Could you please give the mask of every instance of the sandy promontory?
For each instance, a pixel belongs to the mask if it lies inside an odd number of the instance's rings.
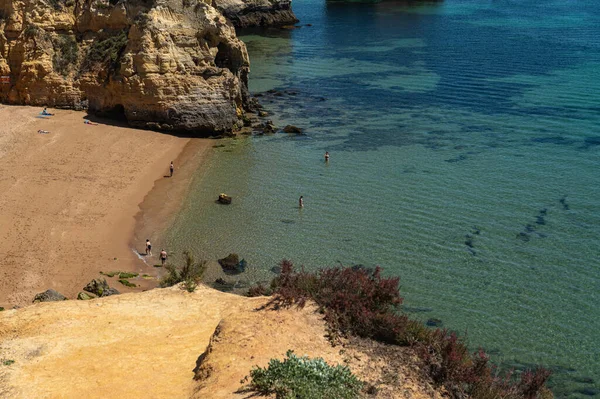
[[[29,305],[36,293],[52,288],[71,298],[90,280],[98,276],[99,271],[114,270],[139,270],[146,265],[133,253],[130,243],[140,204],[157,181],[164,193],[169,191],[169,183],[180,187],[177,175],[169,182],[164,182],[170,160],[175,160],[191,140],[157,132],[134,129],[100,120],[97,126],[83,124],[87,113],[67,110],[51,110],[55,116],[41,118],[40,108],[17,106],[0,106],[0,201],[0,306]],[[210,140],[194,141],[197,151],[208,148]],[[41,129],[51,132],[45,135],[37,132]],[[142,251],[144,246],[142,241],[136,249]]]

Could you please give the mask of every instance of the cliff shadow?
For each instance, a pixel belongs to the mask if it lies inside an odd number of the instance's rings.
[[[130,124],[127,118],[126,118],[123,105],[115,107],[109,111],[98,113],[86,112],[82,119],[83,119],[84,124],[93,125],[100,125],[111,126],[142,130],[153,131],[181,138],[206,138],[219,139],[227,136],[222,133],[212,131],[196,130],[198,131],[177,130],[155,129],[147,127]]]

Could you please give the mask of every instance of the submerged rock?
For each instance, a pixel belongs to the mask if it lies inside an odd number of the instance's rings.
[[[443,324],[441,319],[433,318],[431,318],[427,320],[426,325],[432,327],[441,327]]]
[[[61,301],[68,299],[65,296],[56,291],[52,289],[49,289],[45,291],[45,292],[37,294],[34,298],[33,303],[40,302]]]
[[[218,260],[218,261],[222,268],[225,273],[230,274],[238,274],[244,272],[248,263],[244,259],[240,260],[238,254],[231,253],[227,257]]]
[[[284,132],[287,133],[301,134],[303,131],[304,130],[300,128],[293,125],[286,125],[283,129]]]
[[[240,260],[238,255],[234,253],[231,253],[226,257],[218,260],[219,264],[225,269],[233,269],[239,264]]]

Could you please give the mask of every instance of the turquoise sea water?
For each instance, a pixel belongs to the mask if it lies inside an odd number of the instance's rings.
[[[249,262],[248,280],[269,280],[272,268],[284,257],[308,268],[347,264],[381,265],[389,275],[400,275],[406,310],[421,319],[440,318],[447,328],[467,333],[471,346],[484,346],[497,362],[519,369],[540,363],[556,371],[551,382],[558,397],[600,398],[600,8],[595,1],[484,1],[452,0],[436,3],[329,4],[321,0],[297,0],[293,6],[304,27],[291,31],[274,31],[244,35],[252,62],[250,89],[255,94],[278,88],[283,95],[264,94],[260,99],[277,125],[293,124],[307,129],[304,136],[280,134],[225,141],[208,166],[199,171],[189,198],[166,238],[172,251],[191,248],[200,256],[211,260],[236,251]],[[220,191],[234,196],[232,206],[219,206],[213,202]],[[297,209],[298,196],[304,195],[305,209]],[[322,160],[325,150],[332,155],[328,165]]]

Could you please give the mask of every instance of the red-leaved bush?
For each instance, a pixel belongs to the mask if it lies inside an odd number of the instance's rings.
[[[316,272],[296,271],[290,261],[282,260],[280,275],[273,280],[271,287],[275,296],[273,302],[281,306],[304,306],[307,300],[313,300],[323,313],[330,329],[338,332],[372,338],[385,343],[412,346],[434,382],[445,387],[447,392],[454,398],[471,397],[477,399],[541,399],[551,398],[552,394],[545,386],[551,372],[543,368],[522,373],[519,380],[510,372],[501,377],[497,375],[495,367],[489,363],[489,356],[481,349],[474,353],[469,353],[467,345],[454,333],[439,329],[431,330],[419,321],[411,320],[400,312],[401,298],[399,292],[399,277],[385,278],[381,276],[381,267],[370,269],[362,267],[337,267]]]

